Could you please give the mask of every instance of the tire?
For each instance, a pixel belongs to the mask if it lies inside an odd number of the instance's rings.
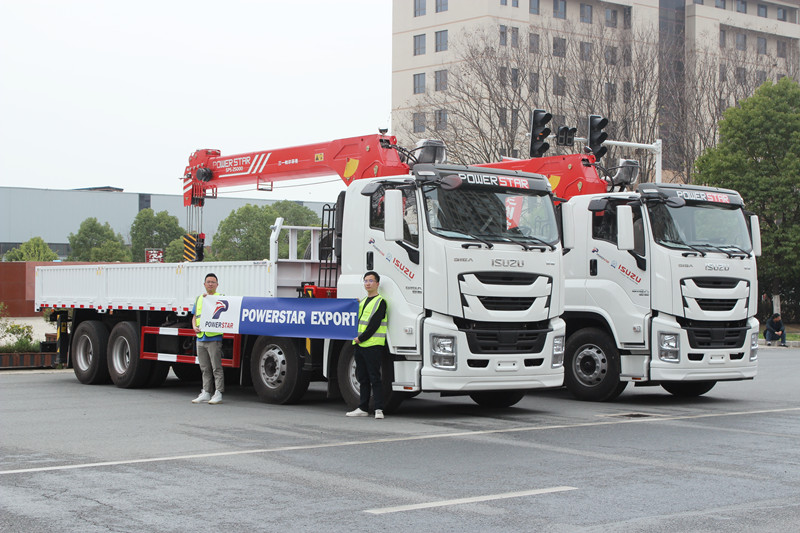
[[[202,373],[199,366],[200,365],[188,363],[172,363],[172,369],[177,378],[182,382],[193,383],[202,381]]]
[[[117,324],[112,330],[108,340],[107,358],[108,362],[108,370],[112,380],[119,388],[136,388],[143,387],[147,382],[153,369],[155,361],[140,359],[140,336],[134,322],[126,321]]]
[[[108,370],[106,353],[109,334],[107,329],[101,321],[83,321],[79,324],[72,336],[71,349],[71,359],[75,375],[80,382],[86,384],[101,384],[111,382]]]
[[[620,381],[620,360],[619,353],[612,339],[605,331],[595,328],[579,330],[567,339],[565,358],[565,384],[568,389],[577,399],[587,401],[610,401],[618,397],[627,386],[627,382]]]
[[[694,381],[692,382],[665,382],[661,384],[664,389],[673,395],[679,397],[695,397],[700,396],[708,392],[716,385],[716,381]]]
[[[345,343],[342,348],[337,364],[337,378],[342,397],[350,410],[354,409],[360,405],[360,384],[356,377],[353,344]],[[388,414],[395,412],[404,400],[414,396],[419,393],[406,393],[391,390],[394,377],[394,371],[391,358],[383,356],[381,367],[381,376],[383,384],[384,412]],[[374,410],[374,398],[371,398],[369,408]]]
[[[516,404],[525,396],[525,390],[510,390],[506,391],[486,391],[470,393],[469,396],[475,403],[483,407],[492,408],[507,408]]]
[[[268,337],[262,336],[257,339],[251,354],[251,376],[254,388],[262,401],[279,404],[290,404],[299,401],[308,389],[309,383],[309,375],[302,371],[302,362],[292,341],[287,338]]]

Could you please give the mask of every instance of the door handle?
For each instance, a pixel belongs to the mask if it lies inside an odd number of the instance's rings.
[[[591,259],[589,263],[589,270],[590,276],[596,276],[597,274],[597,259]]]

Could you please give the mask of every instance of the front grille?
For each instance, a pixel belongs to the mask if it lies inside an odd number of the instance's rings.
[[[474,354],[520,354],[541,353],[548,334],[551,330],[547,322],[521,323],[500,323],[478,322],[461,319],[455,319],[456,327],[465,333],[470,350]]]
[[[511,272],[476,272],[472,274],[482,283],[490,285],[530,285],[534,283],[538,276],[535,274]]]
[[[695,300],[700,308],[704,311],[730,311],[736,306],[737,300],[735,299],[724,299],[702,298],[696,298]]]
[[[528,309],[533,305],[535,298],[491,297],[491,296],[478,296],[479,299],[482,304],[487,310],[496,311],[523,311]]]
[[[678,321],[687,333],[689,341],[690,347],[694,349],[724,349],[741,348],[744,344],[748,329],[746,321],[712,322],[706,322],[681,319]]]
[[[736,287],[741,280],[737,279],[708,277],[704,278],[691,278],[695,285],[698,287],[706,289],[732,289]]]

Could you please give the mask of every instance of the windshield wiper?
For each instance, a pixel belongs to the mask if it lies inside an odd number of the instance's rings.
[[[520,245],[526,251],[535,249],[544,250],[548,247],[551,251],[555,249],[555,246],[540,239],[536,237],[530,236],[525,237],[525,238],[539,244],[535,245],[530,245],[523,241],[511,238],[507,236],[493,236],[500,239]]]
[[[749,258],[752,257],[750,253],[736,245],[726,245],[725,248],[731,248],[743,255],[740,256]]]
[[[443,231],[459,234],[466,237],[469,237],[486,245],[490,249],[492,249],[494,245],[492,243],[473,234],[461,231],[444,228],[433,228]],[[481,246],[477,243],[462,243],[462,248],[469,248],[473,246]]]
[[[662,243],[660,244],[670,245],[685,246],[695,251],[693,252],[686,252],[682,253],[682,256],[686,257],[690,255],[699,255],[705,258],[706,254],[702,249],[692,245],[682,242],[670,240],[662,240],[658,242]]]
[[[728,258],[732,258],[734,256],[731,253],[718,246],[712,244],[706,243],[699,243],[701,244],[697,244],[694,246],[701,247],[710,248],[710,249],[726,254]]]

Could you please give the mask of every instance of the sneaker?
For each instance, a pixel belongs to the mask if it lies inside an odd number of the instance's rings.
[[[198,404],[199,403],[208,402],[212,398],[210,394],[206,390],[202,390],[198,397],[192,400],[192,403]]]
[[[375,411],[375,419],[384,419],[384,415],[382,410],[378,409],[376,410]]]
[[[788,347],[788,345],[784,343],[779,345],[782,347]]]
[[[771,346],[772,344],[771,342],[767,342],[766,344],[767,346]]]
[[[360,409],[361,408],[357,408],[354,410],[346,413],[346,416],[351,417],[364,417],[369,416],[367,412]]]
[[[222,396],[221,392],[217,390],[214,394],[213,397],[207,402],[211,405],[214,405],[222,403]]]

